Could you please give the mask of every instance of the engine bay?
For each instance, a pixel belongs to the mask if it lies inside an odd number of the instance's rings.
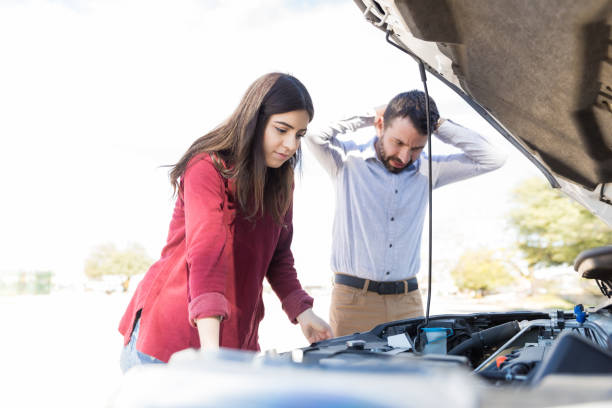
[[[463,315],[441,315],[430,318],[426,328],[422,318],[398,321],[379,325],[370,331],[328,340],[288,353],[295,363],[337,368],[360,368],[392,370],[417,370],[421,367],[452,365],[464,367],[488,383],[495,385],[518,384],[536,384],[549,374],[612,374],[612,339],[607,335],[612,327],[612,317],[610,305],[589,314],[579,304],[573,312],[557,311],[549,313],[526,312],[486,313]]]

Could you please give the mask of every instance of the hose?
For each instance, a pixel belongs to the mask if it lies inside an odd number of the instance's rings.
[[[520,331],[520,327],[518,321],[512,321],[487,329],[483,330],[473,334],[470,339],[464,341],[446,353],[449,355],[462,355],[469,350],[480,349],[493,346],[506,341],[511,338]]]

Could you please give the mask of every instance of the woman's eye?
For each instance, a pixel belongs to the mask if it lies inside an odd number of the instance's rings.
[[[304,137],[306,135],[303,133],[301,134],[296,134],[296,138],[300,139]]]
[[[275,128],[278,132],[282,134],[286,133],[287,130],[285,129],[280,128],[276,127]]]

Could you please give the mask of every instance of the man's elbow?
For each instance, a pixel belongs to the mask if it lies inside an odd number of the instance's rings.
[[[488,155],[486,160],[482,164],[481,162],[481,167],[487,171],[493,171],[498,169],[502,167],[506,162],[508,157],[508,153],[500,148],[494,150]]]
[[[305,144],[310,148],[316,148],[316,146],[323,144],[323,139],[319,136],[321,135],[310,132],[307,132],[304,136],[303,140],[304,140]]]

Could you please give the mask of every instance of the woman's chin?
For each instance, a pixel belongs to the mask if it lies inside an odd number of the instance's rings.
[[[270,159],[268,160],[266,160],[266,166],[270,168],[278,168],[282,166],[286,161],[287,160]]]

